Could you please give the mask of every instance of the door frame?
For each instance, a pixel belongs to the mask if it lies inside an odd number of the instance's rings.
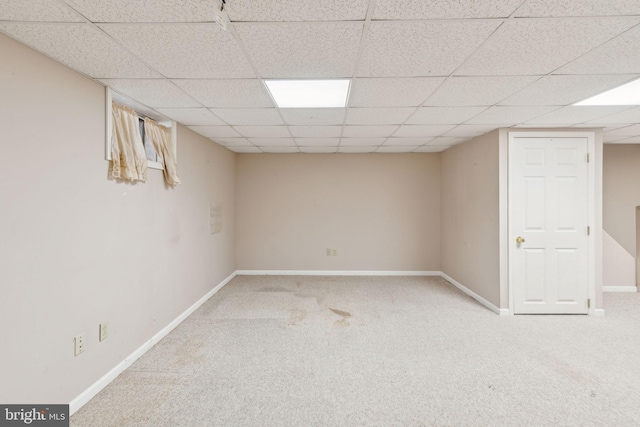
[[[595,240],[599,233],[596,222],[596,198],[595,189],[596,169],[596,159],[595,132],[559,131],[555,132],[549,131],[540,132],[522,131],[509,131],[507,149],[507,212],[508,210],[506,240],[507,248],[509,314],[514,315],[514,294],[513,290],[514,284],[512,266],[512,260],[515,255],[515,247],[512,242],[513,231],[511,221],[512,216],[511,195],[512,188],[513,166],[512,158],[513,154],[512,146],[517,138],[572,138],[581,137],[587,139],[587,151],[591,159],[587,164],[587,205],[587,220],[591,230],[587,243],[587,264],[588,297],[591,303],[586,314],[592,315],[596,312],[595,303],[595,277],[596,273]]]

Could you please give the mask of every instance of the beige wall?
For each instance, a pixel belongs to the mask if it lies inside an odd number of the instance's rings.
[[[105,122],[105,94],[102,86],[9,39],[0,34],[0,142],[3,158],[0,174],[0,290],[0,379],[0,403],[67,403],[71,401],[235,270],[234,199],[235,155],[182,127],[178,131],[178,161],[183,184],[174,189],[166,189],[161,171],[150,170],[148,182],[132,185],[109,181],[104,156]],[[209,202],[220,202],[223,207],[223,229],[220,234],[209,235]],[[77,357],[73,356],[73,336],[86,333],[86,352]],[[108,321],[111,334],[105,342],[98,343],[98,323]]]
[[[289,155],[239,154],[237,159],[237,261],[239,270],[355,270],[440,271],[440,154],[331,154],[325,155],[293,154]],[[337,248],[337,257],[326,257],[326,248]]]
[[[442,152],[441,196],[442,238],[441,251],[443,272],[469,289],[500,308],[500,265],[499,261],[500,247],[499,210],[500,206],[499,191],[499,132],[495,131]]]
[[[636,207],[640,205],[640,144],[604,144],[603,179],[603,217],[604,229],[630,254],[635,257],[636,253]]]
[[[610,253],[605,253],[604,286],[636,286],[640,277],[640,257],[637,257],[640,240],[640,233],[638,207],[640,203],[640,145],[634,144],[605,144],[604,149],[603,176],[604,197],[603,214],[604,229],[610,236],[612,241],[610,245],[603,248]],[[611,247],[620,247],[618,252],[611,251]]]

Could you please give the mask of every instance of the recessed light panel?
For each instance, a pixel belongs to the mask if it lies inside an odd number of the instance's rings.
[[[350,83],[350,79],[334,79],[330,80],[265,80],[266,85],[278,107],[283,108],[328,108],[345,107],[349,91]]]
[[[576,103],[575,106],[601,106],[624,105],[640,105],[640,79],[631,82]]]

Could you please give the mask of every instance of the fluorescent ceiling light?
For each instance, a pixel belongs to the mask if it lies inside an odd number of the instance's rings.
[[[580,106],[597,106],[620,105],[640,105],[640,79],[631,82],[576,103],[573,105]]]
[[[349,90],[350,83],[350,79],[336,79],[332,80],[264,80],[267,86],[278,107],[283,108],[316,108],[345,107]]]

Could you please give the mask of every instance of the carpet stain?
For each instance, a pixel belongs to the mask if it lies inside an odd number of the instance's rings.
[[[329,308],[331,311],[338,315],[343,317],[344,318],[348,318],[352,316],[349,312],[344,311],[332,308]]]
[[[342,328],[350,326],[350,322],[346,319],[348,318],[342,318],[342,319],[335,322],[334,323],[336,327],[340,327]]]
[[[202,348],[202,343],[194,345],[188,345],[176,348],[173,354],[173,363],[178,366],[185,367],[199,364],[205,361],[205,356],[198,351]]]
[[[302,284],[301,280],[297,280],[296,283],[296,287],[299,288],[303,285]]]
[[[307,316],[307,312],[304,310],[291,310],[291,313],[287,326],[291,327],[299,325]]]
[[[350,323],[348,319],[352,316],[351,313],[344,311],[332,308],[329,308],[331,311],[338,315],[342,317],[343,318],[335,322],[335,326],[338,327],[347,327],[351,324]]]

